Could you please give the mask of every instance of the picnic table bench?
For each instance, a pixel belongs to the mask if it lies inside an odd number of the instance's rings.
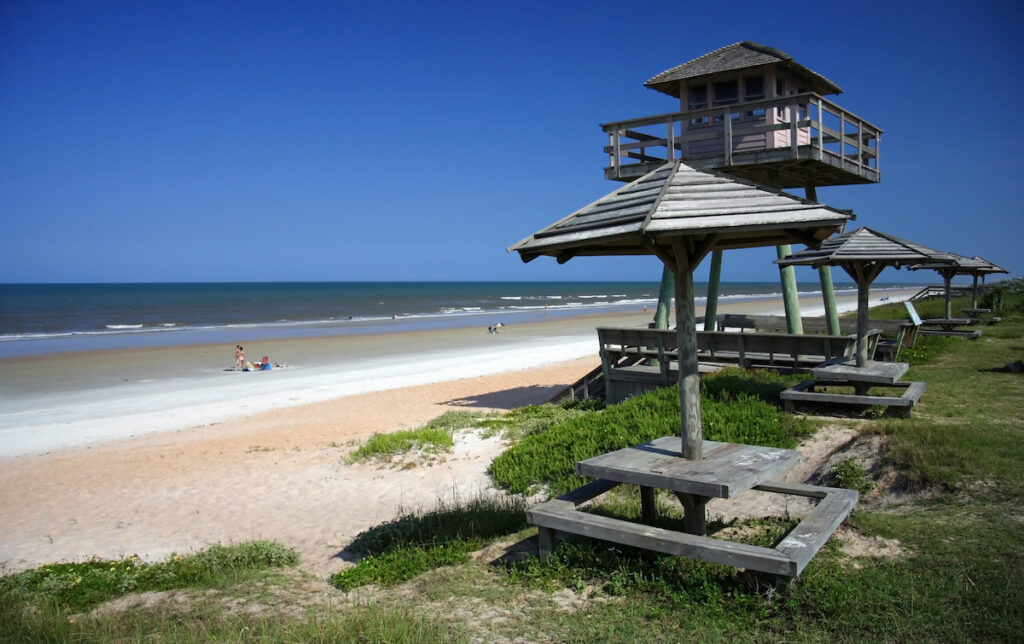
[[[976,339],[982,335],[981,329],[965,330],[957,328],[959,327],[970,326],[978,324],[978,320],[974,318],[932,318],[923,320],[923,325],[920,333],[927,335],[931,335],[951,337],[961,337],[969,339]]]
[[[577,462],[577,473],[597,479],[563,496],[534,507],[527,512],[528,523],[538,526],[538,552],[543,561],[550,556],[556,531],[580,535],[630,546],[788,577],[796,577],[855,506],[858,496],[857,491],[770,480],[789,469],[799,461],[800,453],[793,450],[703,441],[704,460],[692,461],[681,458],[681,438],[674,435]],[[691,510],[685,498],[702,499],[692,511],[702,513],[708,497],[729,498],[749,489],[820,499],[813,510],[774,547],[761,547],[683,532],[679,532],[586,512],[580,506],[623,483],[634,483],[640,486],[643,522],[654,519],[654,489],[666,489],[677,493],[686,508],[685,521]]]
[[[908,371],[909,366],[905,363],[870,361],[863,367],[858,367],[850,361],[834,361],[811,370],[812,379],[804,381],[780,393],[780,397],[784,402],[786,411],[793,412],[795,402],[805,402],[859,406],[881,406],[893,408],[902,416],[909,416],[911,409],[920,399],[926,388],[925,382],[900,382],[900,378]],[[871,387],[902,388],[903,392],[897,396],[869,394]],[[853,388],[854,393],[839,393],[832,391],[817,391],[818,386],[847,386]]]

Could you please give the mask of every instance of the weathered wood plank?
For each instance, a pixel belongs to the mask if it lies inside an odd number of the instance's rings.
[[[885,362],[869,360],[863,368],[849,362],[829,364],[811,369],[811,374],[814,379],[825,381],[851,382],[885,385],[891,385],[897,382],[909,369],[909,365],[905,363]]]
[[[778,477],[800,461],[800,452],[793,450],[707,441],[703,441],[703,460],[693,461],[682,458],[680,438],[670,436],[581,461],[576,464],[576,474],[590,478],[610,480],[707,497],[730,498],[762,482]]]
[[[592,499],[599,488],[592,483],[563,497],[537,505],[527,512],[528,523],[538,526],[538,554],[544,560],[551,554],[554,530],[667,554],[744,568],[750,570],[791,577],[799,575],[854,507],[858,499],[857,491],[777,481],[767,481],[755,486],[757,490],[821,499],[817,506],[773,548],[765,548],[692,534],[667,530],[651,526],[579,511],[577,502],[566,500],[571,494],[576,501]]]
[[[528,512],[528,521],[532,524],[555,530],[672,555],[791,577],[797,575],[797,565],[787,556],[771,548],[753,546],[658,528],[607,517],[575,511],[563,502],[554,501],[537,506]]]
[[[766,491],[804,496],[812,496],[823,498],[814,509],[775,546],[775,550],[785,555],[796,564],[796,575],[801,572],[855,507],[860,495],[856,491],[847,489],[789,485],[782,482],[756,488]]]
[[[786,411],[792,412],[794,402],[807,402],[819,404],[835,404],[857,406],[883,406],[896,408],[904,415],[909,415],[911,409],[920,399],[926,388],[926,383],[917,381],[913,382],[899,382],[887,386],[905,388],[901,396],[886,396],[862,394],[849,394],[818,392],[813,390],[817,384],[838,385],[848,383],[837,383],[833,382],[821,383],[815,380],[806,380],[780,393],[780,398],[784,401]]]

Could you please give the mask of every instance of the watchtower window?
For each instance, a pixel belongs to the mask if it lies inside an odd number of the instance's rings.
[[[727,105],[738,102],[738,84],[736,80],[732,80],[714,83],[714,105]]]
[[[746,101],[759,100],[765,98],[763,78],[760,75],[755,77],[746,77],[744,80],[744,98]]]
[[[688,106],[690,110],[696,110],[708,108],[708,86],[705,84],[690,86],[688,96]],[[702,125],[708,123],[708,118],[706,116],[690,119],[690,125]]]
[[[698,85],[689,87],[689,109],[694,110],[706,108],[708,106],[707,85]]]

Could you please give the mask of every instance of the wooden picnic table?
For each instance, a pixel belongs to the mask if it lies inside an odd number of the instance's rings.
[[[939,318],[925,319],[922,323],[926,326],[938,326],[944,331],[953,331],[956,327],[967,326],[977,324],[977,320],[969,317],[967,318]]]
[[[977,318],[983,315],[991,313],[991,308],[965,308],[960,310],[967,315],[972,318]]]
[[[694,461],[681,458],[681,437],[670,436],[578,462],[577,473],[597,479],[566,494],[531,508],[527,513],[527,522],[538,527],[538,553],[542,561],[551,556],[556,533],[575,534],[654,551],[789,577],[797,576],[855,506],[858,496],[857,491],[770,480],[797,464],[801,455],[794,450],[703,441],[704,460]],[[685,530],[688,514],[704,515],[707,496],[729,498],[749,489],[818,499],[818,504],[775,547],[760,547],[711,537]],[[583,505],[623,483],[634,483],[640,486],[643,524],[584,511]],[[655,513],[654,487],[674,491],[684,506],[684,533],[649,525]]]
[[[629,447],[581,461],[576,464],[576,472],[581,476],[717,498],[731,498],[761,483],[774,479],[790,469],[800,461],[800,453],[795,450],[703,440],[704,459],[699,461],[683,459],[680,453],[680,439],[676,437],[663,437],[650,442]]]
[[[899,381],[909,368],[908,363],[890,362],[885,362],[869,360],[864,367],[857,367],[854,361],[848,360],[840,362],[834,362],[817,367],[811,370],[812,378],[823,381],[830,381],[869,385],[891,385]]]

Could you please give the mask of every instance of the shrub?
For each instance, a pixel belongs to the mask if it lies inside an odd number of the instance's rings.
[[[561,494],[583,484],[583,479],[574,474],[575,462],[667,435],[678,435],[680,426],[678,387],[671,387],[652,391],[601,411],[588,413],[551,426],[547,430],[527,437],[492,461],[490,472],[496,483],[516,493],[529,493],[545,485],[553,495]],[[809,420],[784,414],[776,408],[751,394],[724,387],[716,395],[720,400],[702,396],[703,435],[707,439],[779,447],[794,447],[800,438],[813,432],[813,425]]]

